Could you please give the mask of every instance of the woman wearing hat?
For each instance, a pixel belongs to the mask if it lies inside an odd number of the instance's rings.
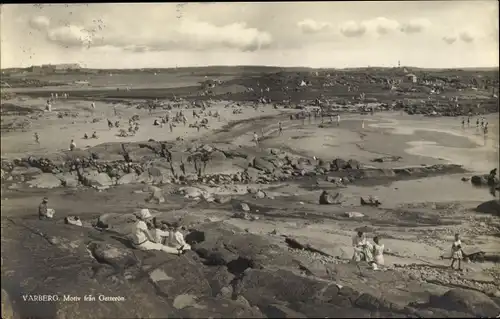
[[[152,216],[148,209],[141,209],[140,212],[136,213],[136,216],[138,220],[135,224],[132,233],[131,240],[134,247],[141,250],[157,250],[162,251],[173,254],[178,254],[180,250],[155,242],[155,237],[150,234],[148,227],[146,223],[152,221]]]

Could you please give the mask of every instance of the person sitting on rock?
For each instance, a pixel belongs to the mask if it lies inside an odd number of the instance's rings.
[[[455,234],[455,240],[452,245],[451,252],[451,260],[452,258],[451,268],[454,269],[454,265],[457,260],[458,262],[458,270],[462,270],[461,267],[461,261],[463,258],[462,246],[459,234]]]
[[[72,151],[76,148],[76,142],[75,144],[74,140],[71,140],[70,146],[69,150]]]
[[[86,132],[84,135],[84,139],[88,139],[89,138]]]
[[[92,135],[93,140],[94,139],[97,139],[98,137],[96,131],[94,131]]]
[[[372,265],[373,269],[376,270],[378,269],[378,266],[383,266],[384,264],[384,259],[383,255],[384,249],[384,245],[380,243],[379,237],[375,236],[373,239],[374,242],[373,247],[373,251],[374,261]]]
[[[41,220],[48,219],[52,219],[54,215],[54,210],[47,207],[48,202],[48,198],[46,197],[44,197],[41,204],[40,204],[38,209],[39,215],[39,219]]]
[[[158,222],[157,223],[156,217],[154,217],[151,224],[154,231],[155,238],[155,242],[157,243],[164,244],[166,243],[170,233],[169,232],[167,225],[163,224],[162,222],[160,226]]]
[[[159,126],[160,124],[158,120],[159,119],[155,119],[153,125],[155,126]]]
[[[169,234],[169,246],[174,247],[181,253],[191,249],[191,246],[185,242],[184,237],[184,236],[180,231],[180,226],[178,222],[173,222],[171,226]]]
[[[161,251],[172,254],[179,254],[178,250],[174,248],[166,246],[156,242],[156,238],[149,231],[147,224],[148,221],[149,223],[152,219],[152,215],[148,209],[141,209],[140,212],[136,213],[136,218],[138,219],[133,228],[132,232],[131,241],[133,246],[138,249],[143,250],[154,250]]]
[[[362,261],[370,262],[373,260],[372,255],[372,249],[371,245],[367,240],[363,232],[362,231],[358,231],[356,235],[353,238],[353,243],[354,251],[353,260],[357,262]]]

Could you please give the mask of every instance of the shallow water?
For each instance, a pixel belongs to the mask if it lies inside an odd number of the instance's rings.
[[[387,123],[376,123],[368,125],[376,128],[389,129],[391,134],[402,135],[417,135],[418,130],[424,134],[426,140],[418,140],[407,142],[410,147],[406,148],[405,152],[412,155],[443,159],[450,163],[462,165],[469,171],[480,173],[484,173],[498,166],[499,161],[498,142],[498,135],[493,134],[494,129],[492,129],[492,134],[485,139],[482,135],[476,132],[474,128],[468,128],[463,130],[454,128],[451,124],[440,124],[440,128],[430,127],[430,123],[418,123],[414,121],[403,121],[391,120]]]
[[[464,182],[460,179],[465,176],[470,176],[473,174],[456,174],[452,175],[425,178],[417,180],[397,181],[387,186],[368,187],[358,186],[348,186],[349,192],[358,196],[364,196],[368,195],[377,196],[385,207],[387,207],[386,203],[390,203],[391,206],[406,203],[433,202],[445,202],[462,201],[481,202],[493,199],[493,197],[489,192],[489,188],[481,188],[475,187],[469,182]]]

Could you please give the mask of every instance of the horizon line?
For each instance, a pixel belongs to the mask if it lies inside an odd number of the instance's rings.
[[[295,66],[260,65],[213,65],[193,66],[171,67],[154,67],[132,68],[104,68],[82,67],[80,63],[59,63],[53,64],[47,63],[49,64],[43,64],[20,67],[12,67],[2,68],[0,65],[0,70],[4,71],[14,69],[27,69],[33,67],[45,65],[79,65],[81,70],[149,70],[147,69],[165,70],[203,68],[211,68],[218,67],[222,68],[241,67],[267,68],[288,69],[300,68],[314,70],[330,69],[334,70],[357,69],[378,68],[393,69],[403,68],[424,69],[438,70],[455,69],[499,69],[500,65],[494,66],[470,66],[438,67],[433,67],[409,66],[404,65],[400,66],[381,66],[377,65],[369,66],[336,67],[325,67]]]

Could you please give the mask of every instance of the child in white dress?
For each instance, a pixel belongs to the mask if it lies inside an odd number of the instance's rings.
[[[376,270],[378,269],[378,266],[383,266],[384,264],[384,259],[383,255],[384,249],[385,248],[383,244],[380,244],[380,240],[377,236],[372,240],[374,241],[373,248],[374,261],[373,265],[373,269]]]

